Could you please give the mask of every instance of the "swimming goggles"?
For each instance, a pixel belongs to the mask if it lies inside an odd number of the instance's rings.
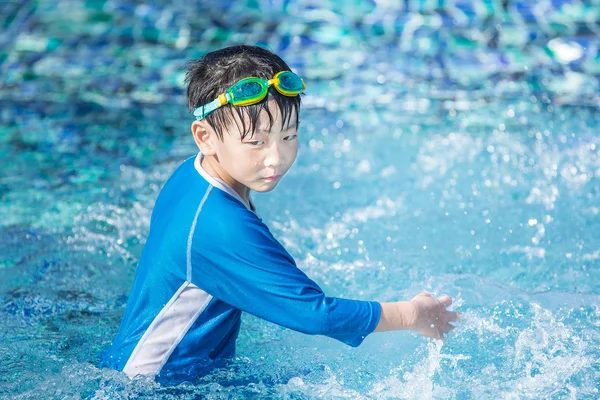
[[[229,103],[235,106],[246,106],[258,103],[267,96],[268,90],[271,85],[281,94],[289,97],[293,97],[303,93],[306,88],[304,81],[297,75],[290,71],[280,71],[270,80],[254,77],[244,78],[233,85],[224,93],[220,94],[216,100],[195,109],[193,113],[197,120],[201,120],[220,107]]]

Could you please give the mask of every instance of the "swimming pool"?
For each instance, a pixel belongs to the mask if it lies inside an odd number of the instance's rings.
[[[186,2],[85,1],[3,2],[0,41],[0,156],[0,398],[364,398],[451,399],[478,398],[600,398],[600,181],[598,7],[594,2],[509,2],[505,10],[498,1],[342,2],[284,1],[198,2],[195,9]],[[162,184],[181,161],[195,153],[181,83],[181,64],[209,50],[242,41],[267,44],[307,78],[298,162],[274,192],[254,197],[259,213],[307,274],[333,296],[385,301],[410,298],[422,290],[452,295],[464,317],[443,345],[406,333],[375,334],[356,350],[324,337],[306,336],[245,315],[234,363],[196,381],[169,388],[144,380],[129,381],[122,373],[95,368],[99,354],[117,330],[147,232],[151,209]]]

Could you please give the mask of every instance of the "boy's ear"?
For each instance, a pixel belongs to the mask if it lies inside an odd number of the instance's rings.
[[[194,140],[201,152],[205,156],[210,156],[216,154],[215,140],[218,140],[216,133],[206,122],[201,120],[202,121],[194,121],[191,126],[191,130],[194,138]]]

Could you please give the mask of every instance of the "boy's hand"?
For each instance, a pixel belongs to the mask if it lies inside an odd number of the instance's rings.
[[[409,301],[403,301],[387,303],[380,303],[381,309],[381,315],[379,323],[375,330],[376,331],[403,330],[410,329],[424,336],[443,340],[445,334],[451,331],[454,327],[449,323],[457,320],[459,317],[458,313],[446,309],[452,304],[452,299],[448,296],[444,295],[437,299],[432,297],[429,293],[423,292]]]
[[[424,336],[436,339],[443,340],[445,335],[455,327],[449,323],[458,320],[458,313],[446,309],[452,304],[452,300],[449,296],[444,295],[436,299],[432,297],[430,293],[424,292],[411,299],[410,302],[414,307],[413,316],[408,325],[410,329]]]

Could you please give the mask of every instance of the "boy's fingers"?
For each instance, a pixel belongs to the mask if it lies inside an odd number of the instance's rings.
[[[447,307],[451,305],[452,304],[452,300],[449,296],[445,295],[444,295],[437,299],[444,307]]]
[[[439,330],[438,333],[439,331],[438,335],[439,334],[438,340],[440,340],[444,342],[445,342],[445,339],[443,330]]]
[[[453,325],[448,323],[448,324],[445,325],[442,330],[443,330],[443,332],[447,334],[448,333],[456,327],[454,326]]]
[[[441,330],[440,329],[436,329],[431,333],[430,337],[437,340],[443,340],[443,335]]]
[[[446,314],[446,319],[447,321],[452,322],[456,321],[460,318],[460,314],[456,312],[452,311],[447,311]]]

